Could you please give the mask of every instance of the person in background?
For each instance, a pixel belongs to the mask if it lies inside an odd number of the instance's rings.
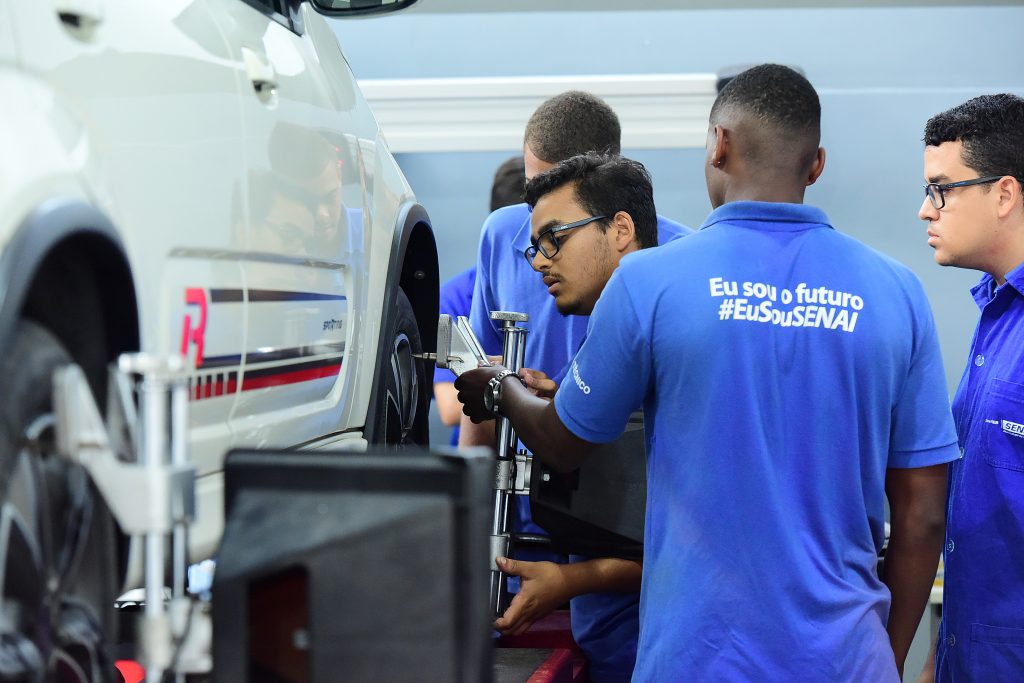
[[[919,680],[950,683],[1024,680],[1024,191],[1024,99],[1009,93],[977,97],[929,119],[924,132],[925,197],[918,216],[927,223],[928,242],[939,265],[978,270],[984,274],[971,293],[980,310],[968,360],[952,405],[962,457],[950,466],[942,619],[938,635],[936,657]]]
[[[544,281],[558,310],[564,315],[589,315],[602,291],[623,257],[636,251],[658,246],[657,219],[650,176],[641,163],[623,157],[592,152],[575,156],[534,177],[529,184],[531,194],[550,195],[543,221],[533,221],[531,243],[523,255]],[[570,600],[589,593],[612,592],[636,593],[643,569],[639,562],[616,558],[601,558],[558,565],[550,562],[521,562],[503,559],[505,571],[521,577],[524,586],[497,624],[502,631],[517,634],[526,630],[533,622]],[[540,396],[553,397],[558,385],[550,378],[536,376],[536,370],[522,369],[520,376],[534,380],[531,387]],[[627,611],[618,618],[632,616]]]
[[[469,370],[455,382],[465,411],[475,422],[496,416],[484,403],[485,390],[536,457],[565,472],[574,468],[599,444],[618,439],[637,404],[645,405],[648,480],[639,645],[633,681],[864,681],[896,683],[930,592],[942,543],[947,462],[958,456],[934,320],[919,279],[904,266],[836,230],[822,210],[803,204],[804,193],[824,171],[818,94],[804,77],[782,65],[760,65],[738,75],[720,93],[710,113],[705,174],[713,211],[697,234],[625,256],[595,304],[586,338],[552,402],[535,396],[500,365]],[[580,217],[562,213],[557,189],[532,181],[526,186],[536,235],[540,226]],[[891,530],[883,577],[876,570],[889,498]]]
[[[570,557],[570,564],[548,552],[519,546],[512,561],[499,560],[499,567],[512,577],[509,590],[515,589],[517,575],[522,577],[519,592],[495,627],[504,633],[518,633],[554,607],[561,596],[573,596],[570,602],[572,635],[588,658],[590,678],[597,683],[629,681],[635,660],[639,623],[639,573],[637,564],[609,558]],[[493,356],[502,354],[502,331],[488,313],[497,310],[526,313],[529,317],[524,366],[538,372],[529,379],[543,381],[549,376],[561,382],[568,364],[585,336],[588,319],[554,290],[568,292],[571,283],[549,284],[522,255],[531,245],[531,208],[522,203],[495,211],[486,220],[482,232],[470,321],[484,351]],[[584,91],[566,91],[543,102],[531,115],[524,132],[525,173],[528,180],[569,158],[592,151],[618,155],[621,151],[621,125],[615,112],[600,98]],[[476,425],[463,418],[460,445],[496,445],[493,424]],[[545,531],[531,521],[528,496],[517,496],[513,528],[516,532],[545,535]],[[687,227],[656,215],[657,243],[664,244],[691,231]],[[571,263],[563,260],[567,270],[594,268],[593,255],[582,255]],[[579,240],[588,227],[567,233],[559,242]],[[599,289],[604,282],[591,281]]]
[[[518,155],[504,161],[496,170],[491,189],[490,212],[522,202],[525,177],[523,155]],[[454,427],[451,434],[450,445],[457,445],[459,441],[459,425],[463,406],[458,402],[454,388],[455,375],[449,370],[435,366],[433,382],[434,396],[440,418],[446,426]],[[476,276],[476,266],[474,265],[455,276],[442,285],[440,293],[440,313],[455,317],[462,316],[469,317]]]

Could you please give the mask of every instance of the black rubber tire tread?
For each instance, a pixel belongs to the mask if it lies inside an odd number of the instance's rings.
[[[52,377],[54,370],[73,361],[54,334],[31,320],[21,319],[11,338],[11,343],[0,358],[0,376],[4,381],[4,395],[0,405],[0,505],[25,492],[12,489],[12,478],[19,464],[25,473],[28,457],[38,498],[45,508],[34,530],[36,544],[42,551],[43,585],[51,587],[40,606],[38,622],[26,633],[18,633],[35,643],[44,659],[50,662],[57,653],[89,670],[88,681],[116,681],[107,641],[114,628],[114,603],[119,585],[116,527],[108,510],[84,470],[61,459],[52,448],[27,456],[25,435],[30,425],[52,413]],[[0,567],[12,567],[12,563],[31,569],[31,558],[0,557]],[[77,643],[89,641],[96,654],[90,656]],[[51,668],[47,680],[61,677]]]
[[[387,345],[384,364],[378,370],[379,374],[378,383],[381,388],[379,414],[374,434],[373,443],[400,447],[416,445],[427,446],[429,442],[428,412],[432,388],[425,361],[413,360],[417,379],[417,400],[415,421],[413,427],[406,435],[404,440],[395,439],[393,429],[389,430],[388,424],[389,408],[389,393],[396,391],[395,382],[392,376],[390,365],[391,349],[398,338],[403,335],[407,338],[413,353],[422,353],[423,348],[415,315],[411,304],[405,292],[399,289],[397,293],[395,313],[389,317],[387,331],[382,337],[383,343]]]

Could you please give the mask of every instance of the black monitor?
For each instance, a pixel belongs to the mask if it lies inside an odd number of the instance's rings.
[[[488,455],[383,451],[328,453],[237,451],[228,454],[225,467],[226,524],[213,585],[215,680],[287,683],[341,681],[490,681],[493,675],[490,632],[488,567],[493,461]]]

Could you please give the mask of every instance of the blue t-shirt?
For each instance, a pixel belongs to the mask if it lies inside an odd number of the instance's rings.
[[[695,236],[625,257],[595,306],[588,335],[554,401],[558,415],[571,432],[594,443],[616,439],[636,406],[644,403],[648,448],[648,484],[639,655],[635,681],[833,680],[838,681],[898,681],[886,628],[890,595],[875,571],[883,538],[886,468],[928,467],[958,456],[933,317],[919,281],[907,268],[831,228],[823,211],[802,205],[734,201],[715,210]]]
[[[966,369],[952,404],[963,457],[950,468],[942,625],[937,643],[936,682],[945,683],[960,681],[1007,681],[1024,679],[1024,263],[1006,276],[1006,283],[996,289],[993,279],[987,274],[971,292],[981,311]]]
[[[541,370],[554,377],[563,370],[576,352],[586,332],[588,316],[564,316],[557,311],[554,300],[543,284],[542,275],[532,269],[522,254],[530,244],[531,228],[529,206],[524,203],[496,210],[487,218],[482,231],[477,276],[470,319],[474,330],[487,354],[498,355],[502,353],[503,338],[499,322],[490,320],[489,312],[496,310],[522,312],[529,315],[524,361],[525,367]],[[571,620],[574,637],[589,658],[591,678],[596,681],[628,680],[635,659],[638,624],[638,593],[599,593],[580,596],[571,601]],[[533,523],[530,517],[528,496],[517,497],[516,531],[544,534],[544,530]],[[659,243],[663,244],[692,231],[688,228],[658,216]]]
[[[473,292],[476,275],[475,265],[458,274],[443,284],[440,290],[440,313],[450,315],[453,319],[462,316],[468,317],[470,313]],[[433,378],[433,383],[454,382],[457,377],[448,369],[435,366]],[[454,425],[450,440],[450,445],[454,446],[458,445],[459,425]]]

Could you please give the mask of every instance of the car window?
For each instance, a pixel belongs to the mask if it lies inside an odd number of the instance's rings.
[[[297,18],[297,13],[294,7],[289,7],[289,0],[239,0],[258,10],[295,33],[303,33],[301,22]]]
[[[288,6],[288,0],[240,0],[262,12],[282,24],[289,28],[293,28],[292,23],[290,19],[291,13]]]
[[[286,14],[283,7],[284,0],[241,0],[244,2],[268,13]]]

